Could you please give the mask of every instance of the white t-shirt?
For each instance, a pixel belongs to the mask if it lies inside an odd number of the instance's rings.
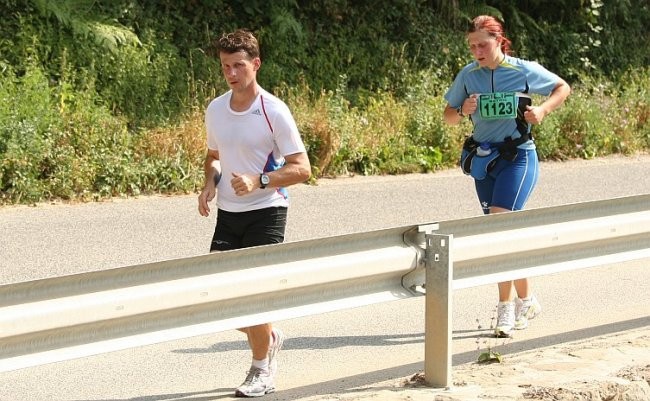
[[[289,109],[285,103],[258,86],[259,94],[248,110],[241,112],[233,111],[230,106],[232,91],[229,91],[213,100],[206,109],[205,122],[207,134],[207,144],[209,149],[218,151],[222,170],[222,177],[217,187],[217,207],[228,212],[241,212],[276,206],[288,206],[288,195],[285,188],[275,188],[257,189],[245,196],[237,196],[230,183],[233,172],[240,173],[259,174],[276,170],[286,163],[283,156],[306,152],[295,121]]]

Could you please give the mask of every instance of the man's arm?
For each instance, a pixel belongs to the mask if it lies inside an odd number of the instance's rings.
[[[285,156],[285,164],[279,169],[275,171],[266,173],[270,177],[269,187],[284,187],[303,182],[309,179],[311,175],[311,168],[307,153],[297,153],[291,155]],[[257,183],[259,186],[259,179]]]
[[[311,166],[307,154],[303,152],[285,156],[285,164],[277,170],[265,173],[269,178],[269,182],[268,187],[285,187],[305,181],[311,176]],[[260,175],[248,173],[243,174],[233,173],[231,184],[236,194],[240,196],[261,188]]]
[[[213,200],[216,194],[216,186],[221,178],[221,168],[219,158],[219,151],[209,149],[204,162],[204,172],[205,176],[204,187],[198,199],[198,209],[201,216],[208,217],[210,212],[209,202]]]

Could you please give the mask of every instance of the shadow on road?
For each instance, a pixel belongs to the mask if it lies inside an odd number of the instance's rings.
[[[425,365],[421,362],[409,364],[329,381],[282,391],[265,397],[265,401],[278,400],[293,400],[310,395],[344,394],[358,392],[360,387],[401,377],[408,377],[422,371]],[[552,335],[518,342],[514,341],[498,347],[498,351],[503,355],[581,340],[636,329],[650,325],[650,317],[635,319]],[[479,351],[469,351],[458,354],[454,354],[452,358],[454,366],[476,361]]]
[[[424,370],[423,361],[399,366],[290,389],[264,396],[265,401],[293,400],[311,396],[334,394],[353,394],[365,386],[401,377],[409,377]],[[498,347],[498,351],[503,355],[602,336],[650,326],[650,316],[584,329],[521,341],[513,341]],[[346,346],[381,346],[407,343],[424,342],[423,334],[406,334],[404,335],[362,336],[334,337],[330,338],[318,337],[307,337],[289,338],[285,344],[285,349],[325,349]],[[185,400],[202,401],[233,398],[232,388],[221,388],[208,391],[149,395],[123,399],[95,399],[91,401],[179,401]],[[236,349],[249,349],[245,341],[236,341],[217,344],[209,348],[180,349],[173,352],[188,353],[217,352]],[[457,366],[475,361],[480,351],[476,350],[453,355],[453,365]],[[69,401],[90,401],[77,399]]]
[[[286,339],[283,346],[283,350],[322,349],[332,349],[351,346],[382,346],[419,343],[424,343],[424,333],[412,333],[414,334],[392,335],[366,336],[348,336],[326,337],[290,337]],[[248,350],[249,348],[246,341],[230,341],[217,343],[207,348],[194,348],[173,350],[173,352],[180,353],[206,353],[221,352],[237,350]]]

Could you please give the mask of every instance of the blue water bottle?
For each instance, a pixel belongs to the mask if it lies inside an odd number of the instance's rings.
[[[477,149],[477,150],[476,154],[479,156],[486,156],[490,154],[491,154],[491,150],[490,143],[486,142],[482,142]]]

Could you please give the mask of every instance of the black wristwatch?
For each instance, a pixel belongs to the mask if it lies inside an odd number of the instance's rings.
[[[261,174],[260,175],[260,187],[261,189],[265,189],[270,182],[270,179],[268,175],[263,173]]]
[[[456,109],[457,114],[460,116],[461,116],[461,118],[465,117],[465,115],[462,110],[462,105],[457,108]]]

